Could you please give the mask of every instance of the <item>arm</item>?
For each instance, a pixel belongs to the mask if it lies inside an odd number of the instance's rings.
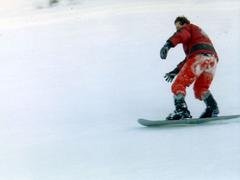
[[[171,41],[168,40],[165,44],[161,49],[160,51],[160,55],[161,59],[166,59],[168,52],[170,48],[174,47]]]
[[[176,46],[177,44],[181,43],[185,43],[191,38],[191,34],[190,33],[187,29],[187,25],[186,27],[184,27],[179,30],[170,37],[165,44],[161,49],[160,51],[160,55],[161,59],[166,59],[169,49]]]
[[[185,59],[178,64],[176,68],[180,69],[179,70],[179,72],[184,65],[187,59],[186,57]]]
[[[188,27],[184,27],[182,28],[175,33],[174,32],[173,36],[172,36],[167,40],[170,41],[172,44],[174,48],[177,44],[183,43],[186,43],[191,37],[191,35],[188,29],[186,28]]]
[[[177,66],[175,69],[167,73],[166,73],[164,77],[167,82],[172,82],[175,77],[179,72],[179,70]]]
[[[186,58],[178,64],[176,68],[171,71],[167,73],[166,73],[164,77],[167,82],[172,82],[176,75],[178,74],[185,63],[186,62]]]
[[[184,43],[188,41],[191,37],[191,34],[187,31],[186,27],[184,27],[178,31],[172,36],[168,39],[166,43],[163,47],[160,52],[160,55],[162,59],[166,59],[167,55],[169,49],[176,46],[176,45],[180,43]],[[171,71],[167,73],[166,73],[164,77],[167,82],[172,82],[175,77],[180,71],[181,69],[184,65],[187,59],[186,58],[178,64],[176,68]]]

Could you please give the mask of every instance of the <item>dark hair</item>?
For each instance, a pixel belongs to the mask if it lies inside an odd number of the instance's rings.
[[[181,25],[186,24],[190,24],[190,21],[184,16],[179,16],[175,19],[174,23],[176,24],[178,21]]]

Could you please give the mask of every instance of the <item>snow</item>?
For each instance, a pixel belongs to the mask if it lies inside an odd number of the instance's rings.
[[[240,58],[239,46],[240,10],[240,3],[234,0],[226,1],[163,1],[131,0],[118,2],[112,0],[94,1],[83,1],[76,5],[61,5],[50,8],[37,9],[33,2],[19,0],[16,6],[4,5],[9,8],[1,11],[0,28],[0,85],[0,178],[6,180],[73,180],[77,179],[88,180],[122,180],[131,179],[146,180],[150,179],[155,180],[161,179],[168,180],[182,179],[187,180],[210,180],[214,179],[225,180],[240,180],[240,123],[239,119],[218,123],[211,123],[195,126],[174,128],[145,128],[136,123],[138,118],[158,119],[167,116],[173,109],[173,102],[170,85],[164,81],[163,75],[172,69],[184,56],[181,46],[171,50],[167,60],[159,59],[159,50],[168,38],[175,30],[173,23],[176,16],[184,14],[193,22],[201,26],[212,39],[219,54],[220,61],[211,90],[216,98],[222,115],[239,114],[240,104],[239,92],[240,88],[239,72]],[[198,116],[204,109],[203,103],[195,100],[190,86],[188,90],[187,102],[193,115]]]

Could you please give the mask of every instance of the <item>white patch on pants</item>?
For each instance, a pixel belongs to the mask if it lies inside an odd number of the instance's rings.
[[[196,55],[195,58],[196,61],[195,62],[192,66],[192,70],[196,76],[200,76],[203,72],[207,72],[213,74],[214,76],[217,64],[217,60],[215,56],[210,54],[198,54],[200,55]]]

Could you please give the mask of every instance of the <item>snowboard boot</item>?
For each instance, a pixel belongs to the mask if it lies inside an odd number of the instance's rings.
[[[179,94],[175,96],[174,95],[174,100],[175,108],[174,112],[170,114],[169,115],[166,119],[167,120],[177,120],[189,118],[192,118],[192,116],[191,116],[189,111],[187,107],[187,105],[184,99],[184,95],[183,94]]]
[[[219,109],[218,108],[217,103],[210,92],[208,92],[203,100],[206,105],[206,107],[205,112],[202,113],[200,117],[201,118],[217,117],[219,113]]]

